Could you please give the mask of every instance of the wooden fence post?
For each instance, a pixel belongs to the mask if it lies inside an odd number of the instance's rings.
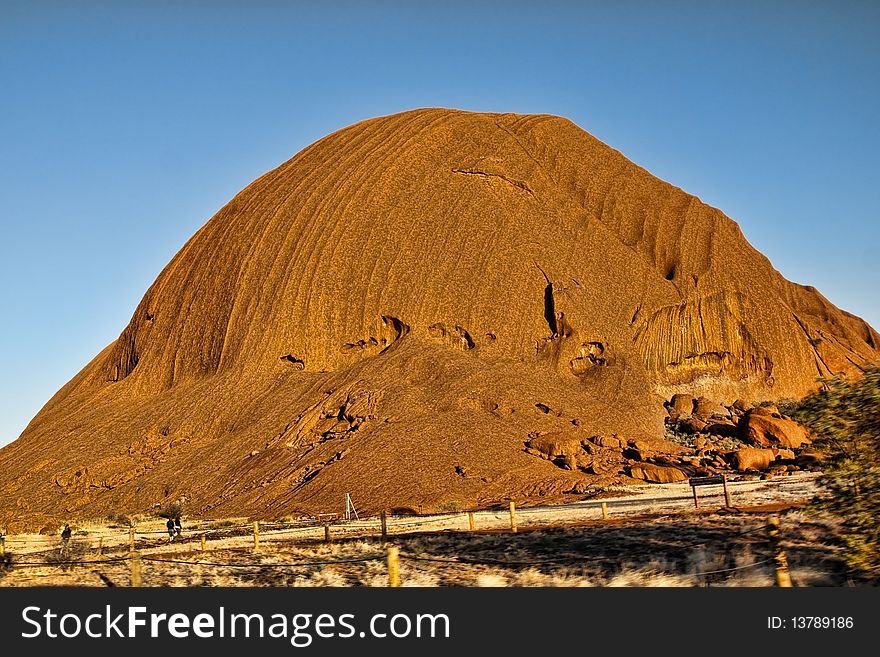
[[[780,527],[780,522],[778,516],[774,516],[768,519],[768,529],[769,541],[773,556],[777,586],[780,587],[792,587],[792,583],[785,553],[781,546]]]
[[[0,534],[0,557],[3,557],[5,554],[5,535],[1,533]]]
[[[201,547],[201,551],[206,551],[206,538],[205,534],[202,534],[200,538]]]
[[[141,568],[142,564],[141,553],[136,551],[131,553],[129,560],[131,578],[130,587],[142,587],[142,572]]]
[[[381,530],[381,536],[383,541],[387,540],[387,522],[386,511],[382,510],[380,514]]]
[[[693,497],[694,501],[695,508],[698,508],[697,486],[692,486]]]
[[[400,587],[399,557],[399,549],[395,546],[389,546],[387,552],[388,582],[388,587]]]
[[[135,532],[134,527],[130,527],[129,532],[129,543],[130,551],[132,554],[135,550]]]
[[[722,473],[722,480],[725,499],[725,506],[731,509],[732,505],[730,493],[728,488],[727,477],[726,473]]]
[[[324,526],[324,541],[328,543],[331,541],[330,531],[330,527],[329,523],[325,523]]]
[[[253,537],[254,541],[253,550],[255,552],[259,551],[260,547],[259,525],[259,521],[254,521],[253,526]]]
[[[511,501],[509,505],[510,515],[510,519],[511,531],[516,534],[517,531],[517,524],[516,509],[515,502]]]
[[[473,511],[469,511],[467,515],[468,515],[469,529],[471,531],[475,531],[475,516]]]
[[[103,537],[100,537],[99,540],[98,550],[97,551],[99,557],[103,554]]]
[[[601,505],[602,519],[606,521],[609,517],[608,511],[607,504],[606,502],[602,502]]]

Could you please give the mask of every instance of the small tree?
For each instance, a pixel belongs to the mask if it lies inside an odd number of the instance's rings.
[[[183,515],[183,504],[180,500],[178,500],[168,504],[164,509],[157,514],[160,518],[172,519],[179,518]]]
[[[817,437],[815,446],[827,453],[826,465],[819,481],[825,492],[812,502],[815,508],[827,511],[841,518],[844,524],[842,537],[847,565],[867,581],[880,582],[880,368],[871,368],[855,383],[839,379],[824,380],[825,389],[804,399],[793,412],[793,417],[809,427]]]

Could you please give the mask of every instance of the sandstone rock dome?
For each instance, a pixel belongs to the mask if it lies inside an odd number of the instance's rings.
[[[591,476],[564,470],[523,450],[531,435],[616,435],[651,441],[663,436],[663,400],[680,391],[728,402],[799,397],[816,386],[816,377],[855,372],[878,359],[879,335],[862,320],[833,306],[814,289],[786,281],[723,213],[643,170],[566,119],[545,115],[488,114],[428,108],[364,121],[323,138],[245,188],[190,239],[150,287],[123,333],[50,400],[17,441],[0,450],[0,517],[33,519],[145,510],[184,496],[190,513],[268,517],[338,509],[345,491],[364,509],[407,507],[426,510],[552,496]]]

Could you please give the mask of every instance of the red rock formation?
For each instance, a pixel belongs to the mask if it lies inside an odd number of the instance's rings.
[[[880,337],[865,322],[834,307],[815,290],[785,281],[722,212],[652,176],[566,119],[543,115],[485,114],[429,109],[372,119],[331,134],[249,185],[192,237],[150,287],[123,333],[54,396],[17,441],[0,450],[0,513],[6,520],[144,510],[184,495],[191,514],[270,516],[335,509],[347,491],[362,508],[486,503],[507,497],[538,498],[568,490],[583,477],[523,451],[529,435],[567,430],[657,440],[663,435],[664,401],[676,392],[721,401],[797,397],[812,389],[816,376],[853,371],[877,359]]]
[[[780,446],[786,448],[798,448],[811,442],[804,427],[797,422],[784,418],[779,413],[773,414],[766,412],[761,408],[756,408],[749,412],[740,419],[739,430],[740,437],[744,442],[762,447]]]

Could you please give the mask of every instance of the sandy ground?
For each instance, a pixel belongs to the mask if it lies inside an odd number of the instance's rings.
[[[399,545],[406,556],[401,568],[411,585],[586,585],[645,584],[660,577],[680,578],[659,585],[701,585],[707,580],[703,573],[719,570],[737,574],[737,582],[760,586],[771,584],[764,528],[767,514],[802,503],[816,493],[815,472],[765,480],[728,482],[733,508],[725,508],[722,486],[699,487],[700,508],[695,510],[691,487],[686,483],[630,486],[607,491],[608,497],[559,506],[536,506],[516,509],[518,533],[511,533],[508,508],[476,511],[473,515],[476,532],[470,532],[467,512],[423,517],[388,517],[388,540]],[[144,559],[143,572],[146,585],[385,585],[388,579],[378,517],[330,524],[331,544],[324,543],[324,527],[308,520],[261,524],[259,551],[254,551],[253,526],[244,517],[217,521],[184,520],[184,536],[170,542],[162,518],[138,523],[135,546]],[[15,566],[0,578],[0,586],[65,585],[129,585],[129,528],[98,523],[77,527],[65,560],[58,536],[18,535],[6,537],[6,549]],[[841,584],[840,566],[828,545],[830,529],[796,511],[787,524],[789,541],[805,531],[801,578],[805,583]],[[602,519],[601,503],[607,505],[608,519]],[[342,559],[356,561],[340,564],[321,564]],[[204,535],[206,552],[200,551]]]

